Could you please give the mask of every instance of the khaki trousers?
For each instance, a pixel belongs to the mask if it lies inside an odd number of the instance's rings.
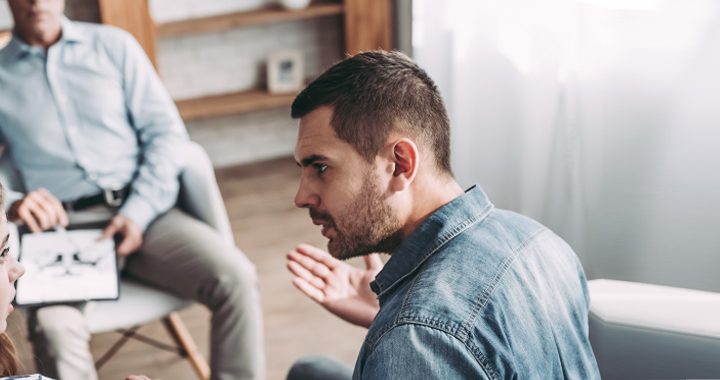
[[[172,209],[152,222],[143,237],[144,241],[139,251],[129,256],[123,274],[138,279],[183,298],[194,300],[206,306],[212,312],[211,329],[211,379],[265,379],[265,368],[261,312],[256,273],[253,265],[239,249],[228,244],[215,230],[178,209]],[[29,312],[30,339],[33,343],[38,371],[50,377],[65,380],[98,379],[89,347],[90,334],[86,326],[84,312],[85,304],[42,307]],[[69,215],[71,224],[102,220],[108,221],[113,211],[101,206]]]

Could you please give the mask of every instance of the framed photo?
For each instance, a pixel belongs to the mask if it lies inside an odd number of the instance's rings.
[[[302,87],[304,83],[304,58],[301,51],[291,50],[293,51],[283,51],[272,54],[268,57],[267,66],[267,75],[268,91],[271,93],[293,93],[299,91]]]

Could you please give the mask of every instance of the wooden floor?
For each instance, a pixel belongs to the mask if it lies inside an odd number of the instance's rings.
[[[293,204],[299,171],[290,157],[256,164],[220,170],[217,175],[230,217],[237,244],[255,264],[259,274],[264,320],[265,347],[268,379],[283,379],[291,363],[300,355],[317,354],[328,356],[353,365],[366,331],[341,321],[302,295],[291,285],[285,265],[285,253],[299,242],[306,242],[325,247],[325,240],[320,234],[319,227],[312,225],[305,210],[296,209]],[[154,379],[196,379],[188,362],[170,352],[163,351],[143,343],[133,341],[124,346],[112,360],[99,370],[100,379],[124,379],[127,374],[142,373]],[[209,359],[209,314],[203,306],[195,305],[179,313],[204,354]],[[15,341],[26,372],[33,372],[32,354],[26,338],[26,325],[22,311],[17,311],[9,317],[9,332]],[[96,358],[106,351],[119,336],[115,333],[93,335],[91,349]],[[142,327],[140,333],[171,343],[170,338],[161,324],[157,322]]]

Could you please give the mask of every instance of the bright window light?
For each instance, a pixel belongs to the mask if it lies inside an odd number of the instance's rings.
[[[657,10],[658,6],[658,0],[575,0],[579,2],[605,8],[614,9],[637,10]]]

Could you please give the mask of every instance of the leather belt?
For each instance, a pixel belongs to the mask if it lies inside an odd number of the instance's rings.
[[[99,205],[102,205],[114,208],[120,207],[124,202],[130,192],[130,186],[119,189],[107,189],[97,194],[79,198],[75,200],[61,202],[64,208],[69,211],[76,211]]]

